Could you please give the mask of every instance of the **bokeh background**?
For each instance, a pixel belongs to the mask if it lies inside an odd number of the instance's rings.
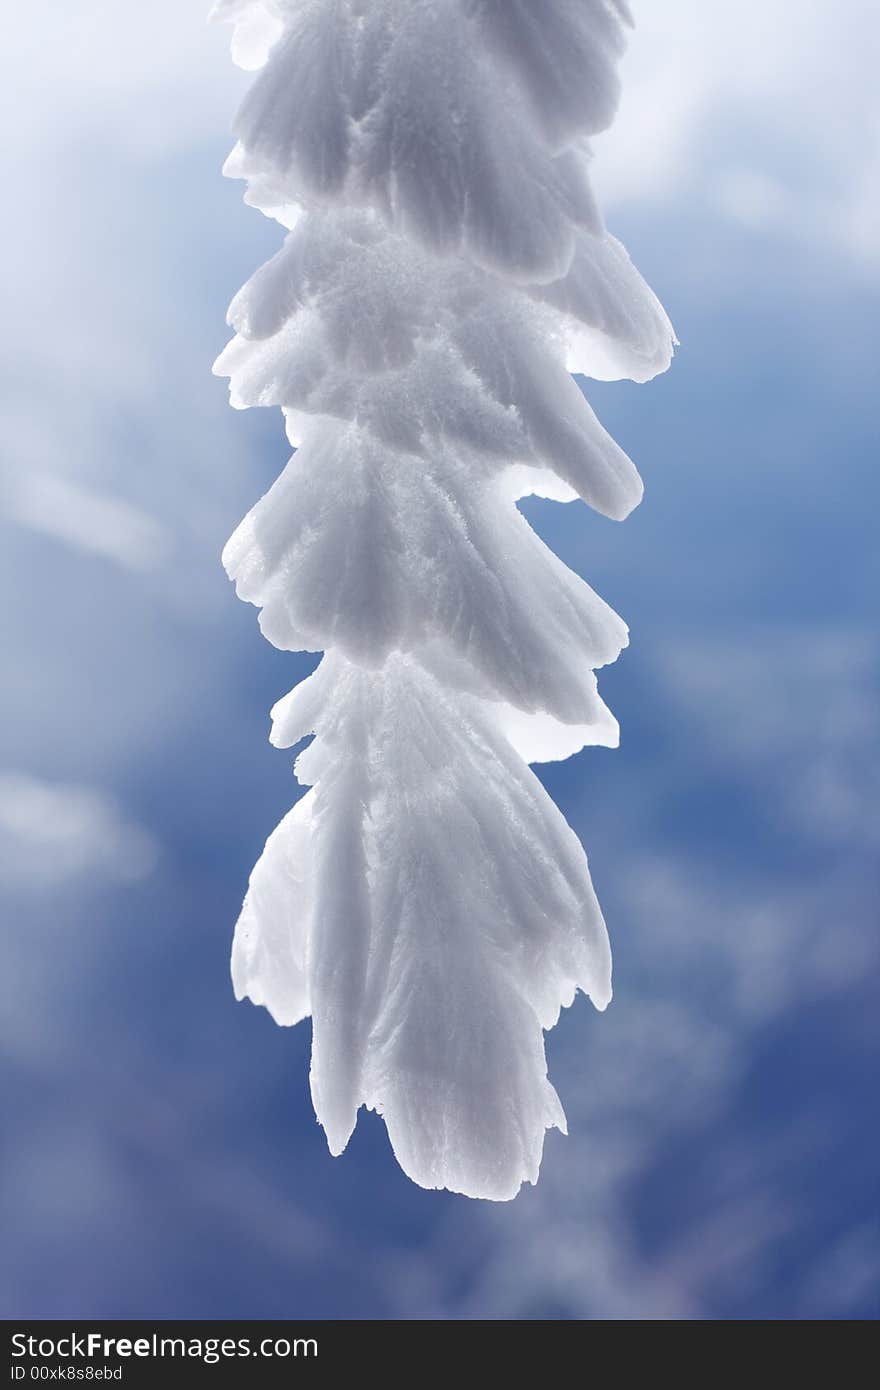
[[[281,237],[219,173],[243,81],[227,59],[227,31],[205,26],[206,0],[29,0],[5,25],[2,406],[2,716],[0,720],[0,888],[3,900],[2,1312],[6,1317],[848,1319],[876,1316],[880,1260],[876,1178],[878,740],[877,373],[880,23],[872,0],[639,3],[616,130],[597,142],[596,175],[611,224],[668,307],[682,343],[671,373],[650,385],[590,388],[590,399],[645,475],[646,501],[622,528],[573,505],[525,504],[540,531],[631,623],[632,646],[601,684],[623,727],[620,751],[594,750],[539,771],[586,845],[615,946],[616,1001],[601,1017],[581,998],[547,1040],[552,1075],[569,1114],[570,1138],[549,1134],[540,1184],[501,1206],[415,1189],[397,1169],[378,1117],[364,1114],[345,1156],[332,1161],[311,1111],[307,1083],[309,1025],[282,1031],[259,1009],[234,1003],[227,976],[231,933],[248,875],[266,836],[297,794],[289,759],[267,745],[268,708],[307,668],[260,639],[255,611],[237,601],[218,563],[223,541],[287,458],[279,412],[232,413],[209,366],[226,339],[225,304]]]

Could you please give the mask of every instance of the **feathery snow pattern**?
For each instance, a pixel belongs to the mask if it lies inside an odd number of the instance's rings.
[[[299,781],[312,788],[273,832],[254,871],[236,932],[232,968],[236,996],[265,1005],[280,1025],[313,1017],[312,1098],[333,1154],[344,1150],[362,1104],[383,1114],[397,1159],[417,1184],[505,1200],[537,1177],[547,1127],[566,1128],[560,1101],[548,1079],[542,1036],[580,989],[602,1010],[611,999],[610,947],[581,846],[527,763],[568,756],[588,744],[617,745],[617,724],[599,697],[594,671],[615,659],[627,639],[625,624],[539,540],[515,505],[529,492],[563,501],[579,497],[610,518],[623,519],[642,496],[636,469],[598,421],[570,373],[645,381],[669,365],[674,339],[669,320],[617,241],[606,232],[589,187],[587,137],[610,123],[618,97],[616,66],[629,13],[619,0],[257,0],[220,0],[213,14],[234,24],[233,58],[259,73],[236,119],[237,142],[225,171],[248,180],[246,199],[289,229],[283,246],[234,299],[229,318],[236,333],[214,368],[230,379],[233,406],[280,405],[295,455],[227,544],[223,560],[240,596],[259,607],[262,632],[279,649],[325,652],[316,672],[274,708],[272,742],[286,748],[315,735],[294,765]]]

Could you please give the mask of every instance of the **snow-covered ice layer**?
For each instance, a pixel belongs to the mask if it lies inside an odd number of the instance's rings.
[[[578,228],[600,229],[601,221],[590,189],[584,135],[607,124],[607,82],[596,82],[565,149],[548,140],[535,111],[541,80],[524,88],[508,45],[497,40],[502,24],[492,20],[493,5],[447,0],[304,0],[285,6],[285,26],[239,111],[234,128],[239,141],[227,171],[250,179],[253,193],[271,206],[318,201],[377,208],[390,225],[439,254],[463,251],[478,263],[528,281],[555,278],[569,268]],[[604,79],[608,66],[608,38],[583,24],[579,25]],[[548,20],[559,29],[561,14],[573,15],[579,4],[550,4]],[[486,27],[497,41],[486,42]]]
[[[376,667],[395,649],[410,650],[429,640],[451,646],[497,695],[526,710],[543,709],[566,722],[591,723],[600,709],[593,670],[615,659],[627,640],[624,622],[547,548],[503,491],[480,478],[480,462],[469,452],[438,455],[429,471],[417,456],[392,452],[363,427],[318,421],[273,487],[244,520],[224,550],[224,563],[241,597],[262,607],[261,630],[274,645],[289,650],[336,648],[361,665]]]
[[[618,520],[641,500],[641,484],[630,460],[601,426],[569,373],[565,357],[599,362],[602,375],[629,375],[642,380],[668,365],[673,340],[669,321],[620,246],[610,238],[583,237],[569,274],[558,285],[544,286],[527,295],[456,260],[437,263],[399,237],[386,235],[374,218],[342,214],[303,217],[280,251],[237,295],[229,312],[238,333],[214,365],[216,373],[229,376],[234,406],[279,405],[285,409],[292,441],[299,444],[302,414],[324,414],[362,422],[393,449],[430,453],[447,439],[475,449],[496,469],[515,459],[550,467],[589,504]]]
[[[272,742],[283,748],[315,735],[295,764],[299,780],[311,788],[271,835],[251,878],[232,950],[234,988],[286,1025],[313,1018],[312,1097],[333,1154],[344,1149],[362,1104],[381,1112],[401,1167],[420,1185],[502,1200],[537,1178],[546,1128],[566,1124],[544,1058],[543,1035],[580,989],[603,1009],[610,998],[610,949],[582,847],[528,766],[593,745],[617,746],[618,725],[599,696],[595,673],[627,643],[625,623],[538,539],[515,504],[525,494],[584,502],[621,520],[642,497],[637,470],[597,420],[571,374],[645,381],[668,366],[675,340],[668,318],[621,246],[605,229],[589,188],[586,138],[608,125],[617,101],[616,66],[630,14],[615,0],[219,0],[214,15],[233,24],[235,59],[259,72],[236,120],[237,143],[225,171],[248,179],[247,200],[290,229],[282,246],[233,299],[228,318],[236,333],[216,362],[235,407],[281,407],[295,455],[229,540],[222,559],[241,597],[259,607],[262,632],[280,649],[326,652],[315,673],[274,708]]]

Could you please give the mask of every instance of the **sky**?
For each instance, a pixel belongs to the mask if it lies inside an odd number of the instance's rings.
[[[570,1135],[549,1134],[539,1185],[498,1206],[416,1188],[397,1169],[379,1118],[363,1114],[345,1156],[331,1160],[307,1095],[309,1025],[279,1030],[264,1011],[234,1001],[227,976],[231,935],[249,872],[268,833],[298,795],[288,757],[268,747],[268,709],[313,663],[271,649],[218,563],[223,542],[288,456],[278,411],[232,412],[210,364],[226,340],[225,309],[235,290],[280,243],[280,229],[241,203],[242,187],[219,176],[244,76],[229,63],[226,31],[205,25],[204,1],[32,3],[9,26],[7,207],[0,237],[8,278],[3,345],[0,513],[5,675],[0,692],[0,893],[6,966],[0,985],[3,1094],[1,1307],[4,1317],[251,1317],[579,1319],[863,1319],[878,1313],[876,1062],[878,765],[876,313],[878,308],[878,17],[863,0],[785,4],[637,3],[618,124],[596,143],[595,174],[609,221],[669,310],[681,344],[670,372],[649,385],[587,385],[587,396],[645,477],[646,499],[622,527],[573,504],[523,503],[540,534],[629,621],[632,646],[601,678],[601,692],[621,722],[621,744],[539,769],[547,787],[585,843],[615,952],[615,1002],[602,1017],[581,998],[547,1038],[551,1076],[566,1105]]]

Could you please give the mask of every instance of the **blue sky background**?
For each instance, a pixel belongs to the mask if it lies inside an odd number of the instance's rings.
[[[261,639],[254,610],[238,602],[218,563],[223,541],[287,458],[279,412],[232,413],[209,365],[226,339],[225,304],[282,235],[218,175],[241,78],[227,61],[225,32],[204,27],[203,0],[141,6],[86,0],[60,20],[50,0],[36,0],[14,22],[6,93],[9,203],[0,237],[10,281],[3,341],[0,519],[5,668],[0,699],[0,890],[5,962],[0,997],[4,1081],[2,1313],[8,1317],[863,1318],[877,1315],[878,800],[877,483],[878,127],[870,96],[880,27],[867,2],[804,3],[794,32],[783,0],[751,0],[716,15],[696,0],[638,6],[620,122],[596,150],[609,221],[668,307],[682,343],[671,373],[648,386],[594,385],[589,399],[644,473],[646,501],[621,528],[574,504],[526,503],[533,524],[631,623],[632,647],[602,678],[602,692],[623,725],[620,751],[590,750],[541,774],[587,847],[615,950],[615,1003],[602,1017],[580,999],[548,1039],[551,1074],[568,1110],[570,1138],[549,1134],[540,1184],[501,1206],[415,1189],[396,1168],[381,1121],[365,1114],[344,1157],[331,1160],[309,1104],[309,1026],[279,1030],[262,1010],[235,1004],[228,981],[229,940],[249,871],[267,835],[297,794],[288,758],[267,745],[268,708],[309,667]]]

